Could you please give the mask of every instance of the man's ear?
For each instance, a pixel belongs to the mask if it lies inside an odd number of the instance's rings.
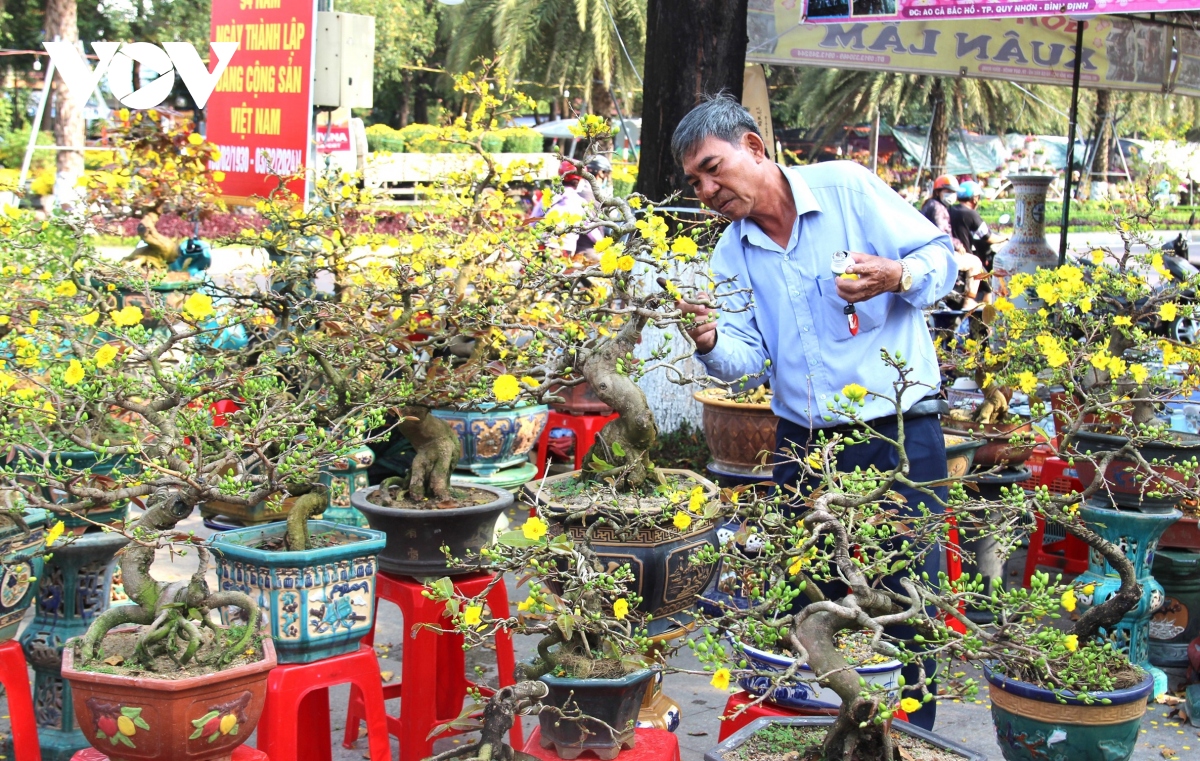
[[[751,131],[747,131],[741,137],[742,147],[750,153],[754,158],[756,162],[769,161],[763,139],[757,134]]]

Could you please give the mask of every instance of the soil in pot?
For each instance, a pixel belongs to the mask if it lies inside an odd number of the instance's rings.
[[[828,727],[816,726],[797,726],[776,723],[763,728],[744,744],[723,754],[724,761],[822,761],[821,748]],[[892,739],[898,751],[896,761],[962,761],[962,756],[937,747],[917,737],[893,730]]]
[[[496,499],[493,493],[481,489],[451,485],[450,492],[452,499],[439,501],[433,499],[415,500],[410,498],[404,483],[394,483],[400,479],[385,479],[378,489],[370,493],[366,498],[371,503],[380,507],[411,510],[443,510],[484,505]]]
[[[148,666],[134,656],[142,629],[111,630],[102,640],[102,651],[95,660],[87,664],[77,663],[75,671],[130,677],[147,677],[159,680],[171,681],[209,675],[261,661],[264,657],[261,634],[254,634],[245,650],[219,669],[211,663],[224,649],[245,635],[244,626],[233,626],[219,630],[219,640],[211,637],[198,650],[193,658],[181,666],[165,652],[150,659]],[[201,628],[202,633],[213,630]]]
[[[526,490],[554,510],[572,512],[594,506],[599,502],[609,502],[613,499],[611,487],[607,483],[587,481],[577,477],[557,477],[527,485]],[[636,493],[621,494],[621,501],[628,503],[628,507],[644,514],[652,511],[666,512],[668,516],[674,514],[673,502],[678,503],[677,493],[689,493],[698,486],[705,487],[706,498],[715,498],[717,489],[705,480],[697,480],[696,476],[686,471],[678,471],[659,468],[666,484],[654,487],[648,486]]]

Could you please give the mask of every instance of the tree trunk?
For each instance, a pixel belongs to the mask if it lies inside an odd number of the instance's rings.
[[[81,146],[85,139],[85,128],[82,105],[73,99],[74,95],[63,77],[56,77],[53,84],[57,116],[54,127],[56,145]],[[77,7],[76,0],[47,0],[44,13],[45,38],[51,41],[58,40],[73,43],[78,43]],[[71,191],[84,170],[84,157],[81,151],[57,151],[57,181],[69,182]]]
[[[695,0],[686,4],[675,0],[648,0],[647,31],[640,162],[636,190],[652,199],[661,199],[673,192],[687,188],[681,169],[676,164],[670,150],[670,141],[677,124],[705,95],[725,91],[740,103],[747,45],[747,0]]]
[[[1097,151],[1093,165],[1093,172],[1095,177],[1104,182],[1108,181],[1107,175],[1110,167],[1110,158],[1113,137],[1109,121],[1111,116],[1112,100],[1112,93],[1108,90],[1101,89],[1096,91],[1096,99],[1094,123],[1094,130],[1096,131]]]
[[[462,444],[454,430],[448,423],[432,414],[426,408],[408,408],[402,411],[407,419],[396,428],[412,445],[416,452],[413,462],[408,495],[415,501],[431,499],[441,502],[451,499],[449,483],[452,471],[462,454]]]
[[[935,78],[929,93],[929,104],[932,109],[932,127],[930,135],[930,167],[931,175],[935,178],[946,173],[946,169],[949,140],[949,122],[942,78]]]

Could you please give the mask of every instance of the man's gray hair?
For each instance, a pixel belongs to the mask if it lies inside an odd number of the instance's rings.
[[[736,146],[747,131],[761,136],[755,121],[748,111],[725,91],[706,98],[683,118],[675,129],[671,143],[671,149],[675,160],[678,165],[707,138],[714,137]]]

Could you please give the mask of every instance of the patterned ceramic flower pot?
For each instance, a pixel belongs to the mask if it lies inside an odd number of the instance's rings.
[[[805,665],[800,667],[800,675],[790,684],[775,686],[767,700],[771,702],[793,710],[808,711],[841,707],[841,699],[831,688],[818,684],[811,668]],[[890,659],[881,663],[856,667],[856,671],[869,686],[884,688],[894,693],[898,689],[902,665],[898,660]],[[745,654],[752,668],[781,673],[787,670],[794,662],[792,658],[739,643],[734,646]],[[745,690],[755,696],[761,695],[770,688],[771,677],[765,676],[742,677],[737,683]]]
[[[1160,544],[1152,568],[1153,576],[1163,587],[1163,602],[1153,614],[1149,624],[1149,660],[1157,667],[1188,668],[1188,645],[1200,635],[1200,553],[1163,550]]]
[[[1167,690],[1166,674],[1149,662],[1150,619],[1164,600],[1163,587],[1151,574],[1159,538],[1166,529],[1183,514],[1178,510],[1168,513],[1146,513],[1106,508],[1091,499],[1080,507],[1080,516],[1092,530],[1119,547],[1133,564],[1142,595],[1136,606],[1124,615],[1108,634],[1114,644],[1127,652],[1132,663],[1155,678],[1155,697]],[[1092,595],[1079,595],[1079,610],[1081,614],[1092,606],[1101,604],[1117,592],[1121,585],[1118,573],[1096,549],[1089,549],[1089,568],[1075,579],[1076,586],[1095,585]]]
[[[0,530],[0,642],[5,642],[13,638],[27,609],[35,597],[45,561],[42,554],[45,528],[49,515],[45,510],[31,508],[24,511],[23,516],[27,531],[14,524],[4,525]]]
[[[776,430],[778,419],[771,410],[770,403],[742,403],[730,401],[722,389],[707,389],[693,394],[693,398],[703,404],[702,421],[704,435],[715,465],[722,473],[735,473],[767,479],[771,477]],[[767,452],[766,465],[762,465],[762,455]]]
[[[112,596],[114,559],[115,553],[130,541],[120,533],[84,533],[68,544],[56,543],[52,548],[53,557],[45,563],[34,605],[35,617],[21,634],[20,641],[27,661],[34,671],[33,700],[43,761],[67,761],[77,750],[87,747],[89,741],[79,729],[72,700],[72,686],[62,678],[61,667],[64,644],[69,639],[83,635],[94,618],[109,609]]]
[[[334,531],[335,545],[301,552],[265,550],[258,547],[264,541],[284,536],[287,524],[278,523],[223,532],[212,536],[209,541],[217,562],[219,590],[245,592],[257,603],[270,627],[280,663],[304,663],[357,650],[360,640],[373,629],[376,557],[386,544],[383,532],[315,520],[309,521],[310,536]]]
[[[1012,680],[985,667],[985,674],[990,686],[993,720],[999,746],[1006,761],[1075,761],[1085,759],[1103,759],[1107,761],[1124,761],[1132,756],[1139,733],[1140,725],[1155,681],[1148,675],[1138,686],[1118,691],[1092,693],[1093,703],[1089,705],[1075,698],[1030,684]]]
[[[1190,461],[1200,456],[1200,434],[1175,433],[1176,440],[1169,442],[1153,442],[1137,447],[1139,454],[1152,466],[1147,470],[1130,459],[1118,458],[1110,462],[1104,474],[1104,481],[1114,503],[1121,507],[1148,512],[1170,512],[1182,497],[1176,489],[1164,484],[1163,477],[1186,484],[1189,480],[1172,467],[1172,463]],[[1129,441],[1126,437],[1110,435],[1089,430],[1081,430],[1073,434],[1067,445],[1068,451],[1098,458],[1105,453],[1120,449]],[[1096,463],[1082,457],[1075,457],[1074,466],[1082,483],[1086,486],[1095,479]],[[1151,493],[1162,488],[1160,495]]]
[[[76,670],[73,651],[69,648],[63,652],[62,673],[72,686],[74,708],[90,744],[108,756],[126,761],[212,761],[229,758],[233,750],[247,740],[253,732],[264,708],[268,672],[277,664],[271,639],[262,639],[263,660],[207,675],[180,679],[154,679]]]
[[[692,609],[716,573],[717,563],[700,563],[694,559],[705,545],[717,547],[717,526],[698,517],[683,533],[670,525],[643,528],[631,539],[622,539],[611,526],[601,526],[592,532],[591,546],[602,562],[629,563],[634,575],[632,592],[643,598],[638,610],[653,616],[647,626],[649,636],[659,636],[691,624],[693,620]],[[658,469],[665,476],[682,475],[704,489],[709,500],[715,498],[718,490],[714,484],[690,470]],[[546,489],[529,484],[524,492],[531,501],[541,500],[552,517],[563,512],[563,508],[545,499]],[[587,530],[585,525],[573,522],[565,527],[575,541],[583,541]],[[580,470],[545,478],[546,485],[579,478]]]
[[[354,492],[369,486],[368,470],[375,462],[375,454],[368,446],[361,446],[344,458],[337,460],[321,470],[320,482],[330,488],[329,504],[323,515],[323,520],[350,526],[364,527],[368,525],[365,516],[352,506],[350,497]]]
[[[538,678],[550,688],[544,704],[563,708],[571,699],[584,715],[599,720],[599,722],[559,722],[556,715],[548,711],[539,714],[540,743],[543,748],[553,748],[561,759],[574,759],[587,749],[606,761],[616,758],[623,748],[632,749],[636,745],[635,724],[647,689],[656,671],[649,668],[639,670],[618,679],[577,679],[545,675]]]
[[[386,546],[379,554],[379,567],[385,572],[420,578],[470,573],[471,569],[451,569],[441,549],[443,545],[449,547],[452,557],[463,558],[469,553],[477,555],[480,549],[491,543],[497,521],[501,513],[514,503],[513,495],[504,489],[478,484],[463,484],[452,480],[452,486],[484,490],[491,493],[495,499],[483,505],[445,509],[402,509],[379,506],[368,499],[380,488],[375,485],[351,494],[352,504],[367,517],[370,527],[386,534]]]
[[[68,471],[86,471],[99,484],[111,483],[110,478],[114,471],[125,474],[140,472],[140,465],[125,455],[100,459],[96,453],[88,451],[53,451],[48,454],[48,459],[43,460],[43,453],[27,451],[27,455],[39,462],[47,461],[49,473],[62,474]],[[113,523],[126,520],[129,508],[129,501],[121,501],[107,507],[98,507],[87,511],[86,516],[89,520],[101,523]],[[61,518],[67,531],[78,534],[94,525],[83,518],[64,514]],[[62,491],[43,485],[38,488],[44,499],[56,503],[69,501],[67,495]]]
[[[1031,456],[1036,445],[1033,433],[1033,422],[1029,420],[1006,423],[979,423],[968,421],[947,420],[943,424],[944,434],[957,437],[973,438],[984,443],[974,452],[973,464],[982,468],[1002,467],[1014,468],[1024,463]]]
[[[457,470],[468,471],[481,476],[489,476],[504,468],[527,462],[529,453],[536,445],[549,416],[549,408],[544,405],[525,405],[514,407],[501,407],[480,411],[433,410],[432,414],[448,422],[459,437],[463,447],[463,454],[456,466]]]

